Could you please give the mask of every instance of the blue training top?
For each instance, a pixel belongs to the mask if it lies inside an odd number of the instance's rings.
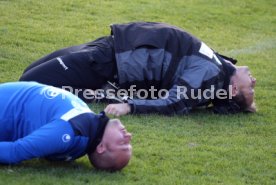
[[[96,137],[99,124],[99,120],[100,116],[93,113],[85,103],[77,97],[67,91],[53,87],[40,84],[33,82],[13,82],[0,84],[0,105],[1,109],[0,114],[0,163],[9,164],[13,164],[33,158],[44,157],[51,160],[63,160],[67,161],[76,159],[86,154],[89,143]]]

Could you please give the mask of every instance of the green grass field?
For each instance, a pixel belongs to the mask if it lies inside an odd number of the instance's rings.
[[[166,22],[180,27],[192,33],[201,39],[208,45],[221,53],[237,58],[239,65],[248,65],[257,80],[255,91],[258,110],[257,114],[242,114],[227,116],[220,116],[204,111],[196,112],[186,116],[169,117],[156,115],[138,116],[130,115],[121,118],[133,136],[133,157],[129,165],[120,172],[112,173],[95,171],[90,165],[88,159],[84,157],[72,163],[58,163],[54,164],[43,160],[34,159],[15,166],[0,166],[0,185],[31,185],[35,184],[48,185],[84,184],[153,185],[163,185],[224,184],[228,185],[251,184],[259,185],[276,184],[276,79],[276,0],[170,0],[166,1],[154,0],[113,1],[87,0],[0,0],[0,82],[17,81],[24,69],[33,61],[50,52],[60,48],[90,41],[98,37],[109,34],[109,24],[114,23],[123,23],[131,21],[151,21]],[[91,105],[94,111],[99,112],[105,105]]]

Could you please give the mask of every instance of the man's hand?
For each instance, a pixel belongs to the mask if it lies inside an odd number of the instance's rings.
[[[105,111],[105,113],[117,116],[120,116],[128,114],[131,110],[130,106],[128,105],[130,104],[125,103],[121,103],[119,104],[111,104],[107,105],[107,106],[104,111]]]

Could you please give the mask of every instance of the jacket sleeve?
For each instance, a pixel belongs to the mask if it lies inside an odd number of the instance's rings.
[[[208,101],[204,97],[202,93],[203,91],[208,89],[210,91],[218,85],[218,79],[220,70],[211,63],[202,62],[195,62],[199,64],[184,70],[182,74],[176,81],[172,88],[167,91],[167,95],[163,98],[149,99],[139,99],[129,100],[128,102],[131,107],[131,111],[133,114],[137,114],[156,113],[168,115],[175,114],[185,114],[189,113],[191,109]]]
[[[34,158],[43,157],[53,154],[61,153],[66,151],[71,148],[73,137],[74,137],[74,133],[70,124],[62,120],[56,120],[52,122],[45,125],[37,130],[26,136],[22,138],[12,142],[0,142],[0,163],[5,164],[15,164],[20,162],[26,160]]]

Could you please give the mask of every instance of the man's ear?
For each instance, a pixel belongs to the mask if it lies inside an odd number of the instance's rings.
[[[106,149],[105,145],[101,142],[97,145],[96,150],[96,152],[100,154],[104,153],[106,150]]]
[[[232,85],[232,89],[231,87],[232,93],[233,98],[234,97],[238,95],[239,91],[239,90],[238,86],[236,82],[233,82]]]

